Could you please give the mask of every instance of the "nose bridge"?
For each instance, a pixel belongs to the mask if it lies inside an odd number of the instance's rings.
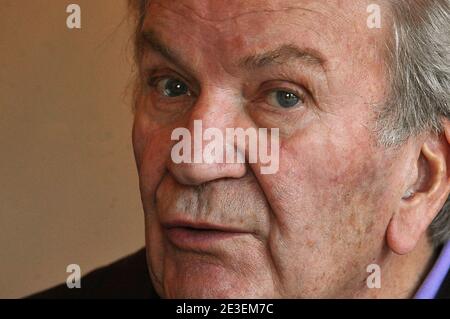
[[[243,177],[246,173],[246,164],[241,162],[227,163],[225,154],[228,147],[232,147],[238,153],[236,145],[226,145],[226,128],[231,128],[238,127],[240,121],[242,121],[242,108],[238,97],[232,91],[210,86],[204,90],[197,100],[186,122],[188,134],[190,138],[190,143],[185,143],[186,147],[190,147],[190,156],[184,156],[185,160],[181,162],[171,159],[168,166],[169,170],[179,183],[190,185],[199,185],[214,180],[225,178],[238,178]],[[190,161],[186,160],[190,157]]]
[[[241,104],[241,100],[238,94],[231,89],[227,89],[219,87],[216,85],[207,85],[202,91],[190,115],[190,124],[192,124],[194,120],[201,120],[204,127],[206,128],[211,127],[225,130],[226,127],[234,127],[239,124],[235,122],[240,118],[239,116],[243,109]]]

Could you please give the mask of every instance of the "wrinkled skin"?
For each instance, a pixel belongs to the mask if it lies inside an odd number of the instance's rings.
[[[148,260],[152,282],[161,297],[254,297],[259,298],[411,296],[417,284],[417,274],[422,272],[431,254],[425,240],[418,241],[421,252],[411,257],[397,256],[390,250],[385,238],[392,215],[398,211],[421,145],[414,141],[395,149],[387,149],[377,143],[374,131],[375,110],[385,97],[386,81],[382,48],[386,29],[368,29],[366,7],[372,1],[244,1],[172,1],[153,0],[148,10],[143,29],[151,32],[180,59],[174,62],[152,49],[146,49],[141,64],[143,86],[136,105],[133,139],[145,217]],[[258,164],[173,164],[170,155],[172,145],[170,134],[177,126],[192,129],[194,120],[202,120],[204,127],[280,128],[280,162],[277,174],[261,175]],[[175,217],[241,228],[246,233],[197,249],[180,249],[167,240],[161,223]],[[245,57],[273,50],[285,43],[321,55],[321,65],[295,58],[258,68],[245,68],[239,62]],[[184,81],[193,94],[172,98],[163,96],[154,88],[145,85],[149,69],[161,76],[173,76]],[[268,91],[281,88],[304,92],[306,101],[298,107],[284,109],[267,103]],[[383,274],[383,289],[368,291],[366,266],[373,263],[380,264]],[[402,269],[398,257],[415,259],[414,265]]]

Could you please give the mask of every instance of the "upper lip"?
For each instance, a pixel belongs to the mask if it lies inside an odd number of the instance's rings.
[[[217,231],[235,233],[247,233],[249,232],[235,227],[213,224],[206,222],[198,222],[182,220],[175,220],[173,221],[162,222],[163,227],[168,229],[175,228],[189,228],[195,230],[202,230]]]

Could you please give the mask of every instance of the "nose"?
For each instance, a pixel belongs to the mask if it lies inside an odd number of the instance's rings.
[[[187,185],[200,185],[214,180],[228,178],[240,178],[246,175],[247,167],[245,163],[245,150],[241,150],[237,145],[235,140],[229,140],[227,145],[226,128],[237,128],[242,118],[239,114],[239,102],[230,97],[228,92],[224,92],[217,94],[214,97],[205,95],[199,99],[190,113],[186,122],[187,127],[181,129],[187,134],[183,134],[183,143],[178,135],[172,136],[175,140],[173,147],[180,148],[182,142],[184,147],[182,156],[184,160],[174,159],[173,153],[177,151],[172,147],[172,153],[168,165],[168,170],[179,183]],[[227,160],[227,152],[231,152],[237,155],[231,160]],[[184,141],[185,138],[190,138],[190,141]],[[213,154],[213,159],[209,154]]]
[[[209,164],[197,163],[182,163],[180,164],[176,164],[169,168],[176,180],[180,183],[186,185],[200,185],[214,180],[226,178],[238,178],[243,177],[246,173],[245,164],[231,164],[227,163],[222,164],[214,163]]]

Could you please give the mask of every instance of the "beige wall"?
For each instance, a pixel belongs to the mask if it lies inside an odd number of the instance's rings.
[[[80,264],[83,273],[133,251],[144,245],[143,220],[130,139],[132,119],[127,89],[131,68],[129,23],[126,19],[125,0],[0,0],[0,297],[6,298],[20,297],[66,280],[66,265],[73,263]],[[80,4],[82,11],[82,29],[73,31],[66,28],[66,6],[71,3]]]

